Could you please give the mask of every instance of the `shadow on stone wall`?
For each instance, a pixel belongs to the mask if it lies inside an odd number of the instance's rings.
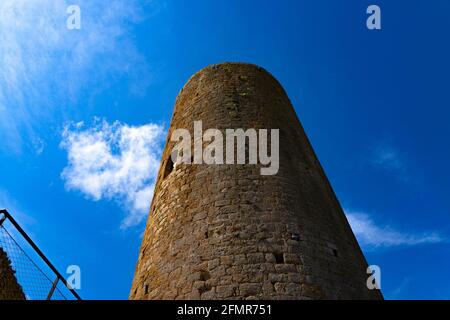
[[[11,262],[3,248],[0,248],[0,300],[26,300],[26,299],[21,286],[18,283],[16,278],[15,273],[11,265]]]

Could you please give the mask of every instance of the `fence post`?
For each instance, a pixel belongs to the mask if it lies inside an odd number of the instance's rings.
[[[1,227],[3,223],[6,219],[7,218],[5,214],[1,212],[2,216],[3,215],[0,219],[0,225]]]
[[[51,296],[52,297],[55,290],[57,286],[59,279],[59,277],[55,277],[57,278],[55,279],[49,292],[46,300],[51,300]]]

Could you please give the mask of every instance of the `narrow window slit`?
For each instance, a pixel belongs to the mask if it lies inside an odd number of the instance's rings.
[[[292,233],[291,235],[291,239],[298,242],[299,240],[300,242],[300,235],[297,233]]]
[[[284,258],[283,254],[278,253],[274,253],[276,264],[284,264]]]
[[[164,179],[172,172],[174,168],[174,164],[171,158],[172,157],[169,157],[166,163],[164,173]]]

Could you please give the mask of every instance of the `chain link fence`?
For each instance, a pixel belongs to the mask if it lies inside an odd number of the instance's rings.
[[[67,281],[56,269],[42,252],[31,239],[6,210],[0,210],[0,300],[79,300],[80,298],[76,292],[67,285]]]

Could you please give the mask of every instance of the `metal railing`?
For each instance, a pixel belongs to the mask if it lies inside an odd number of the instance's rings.
[[[39,248],[6,209],[0,209],[0,299],[54,300],[82,300],[77,292],[69,285],[67,281]],[[5,222],[9,222],[12,227],[11,233],[5,226]],[[31,247],[31,250],[24,250],[25,245]],[[17,237],[22,237],[21,242],[16,240]],[[36,258],[31,257],[33,254]]]

